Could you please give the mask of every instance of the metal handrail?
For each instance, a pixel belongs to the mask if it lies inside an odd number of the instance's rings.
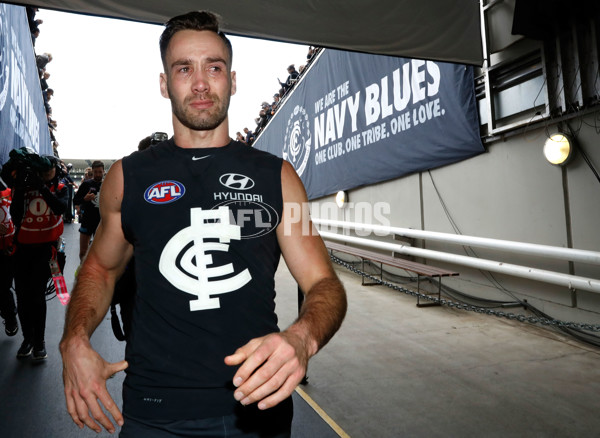
[[[313,224],[322,225],[379,233],[384,236],[393,234],[408,237],[461,245],[508,251],[521,254],[532,255],[541,257],[600,265],[600,252],[538,244],[478,237],[420,230],[342,221],[313,218]]]
[[[413,247],[401,244],[384,242],[330,232],[320,231],[321,237],[360,245],[428,259],[436,260],[509,275],[535,280],[567,287],[572,290],[577,289],[600,293],[600,280],[517,265],[509,264],[497,261],[453,254]]]

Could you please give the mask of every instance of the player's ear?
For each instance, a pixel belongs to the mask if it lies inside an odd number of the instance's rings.
[[[160,89],[161,95],[165,98],[169,99],[170,97],[168,93],[167,80],[166,74],[164,73],[160,73]]]
[[[231,73],[231,95],[233,96],[236,92],[237,88],[236,81],[236,73],[237,72],[233,71]]]

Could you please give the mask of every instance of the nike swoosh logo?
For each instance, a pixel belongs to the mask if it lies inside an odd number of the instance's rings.
[[[194,161],[196,161],[204,159],[210,157],[210,155],[206,155],[208,156],[197,157],[193,156],[192,159]]]

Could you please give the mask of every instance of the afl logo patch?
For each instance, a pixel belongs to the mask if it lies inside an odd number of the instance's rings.
[[[179,182],[170,180],[156,183],[147,188],[144,194],[144,197],[147,202],[154,204],[167,204],[178,200],[185,194],[185,187]]]

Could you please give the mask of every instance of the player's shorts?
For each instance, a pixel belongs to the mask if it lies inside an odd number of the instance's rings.
[[[138,419],[124,414],[124,424],[118,437],[123,438],[140,438],[198,437],[273,438],[289,438],[291,434],[291,428],[293,412],[293,406],[291,397],[274,407],[260,412],[255,405],[245,406],[239,405],[236,413],[226,416],[192,420],[169,421],[153,419]]]

